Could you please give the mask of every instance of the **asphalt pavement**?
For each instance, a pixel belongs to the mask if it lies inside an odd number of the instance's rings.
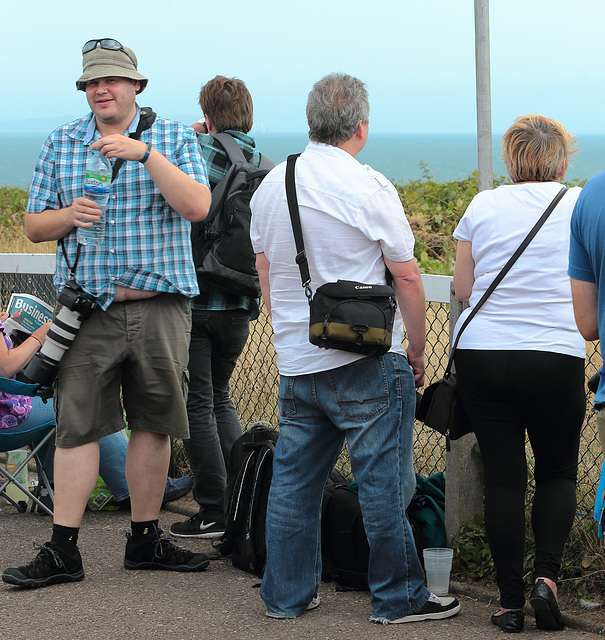
[[[386,626],[370,623],[370,596],[368,592],[340,591],[334,583],[323,583],[320,590],[321,606],[293,620],[271,620],[264,615],[265,609],[259,595],[259,578],[234,568],[228,558],[214,559],[206,571],[199,573],[185,573],[153,571],[128,571],[123,568],[123,553],[130,520],[128,511],[89,512],[85,514],[79,540],[86,576],[83,582],[57,585],[41,589],[23,589],[0,582],[0,640],[211,640],[364,640],[405,638],[411,640],[465,640],[502,639],[502,631],[490,624],[490,616],[497,608],[494,595],[466,584],[451,582],[451,593],[461,601],[461,612],[452,619]],[[18,514],[12,506],[0,499],[0,569],[26,563],[36,554],[32,543],[45,543],[50,537],[51,522],[49,517],[33,513]],[[562,632],[544,632],[536,628],[533,618],[526,616],[525,635],[536,640],[587,640],[605,632],[605,627],[591,622],[589,614],[581,618],[566,618],[570,625]],[[191,500],[186,498],[167,506],[160,514],[160,524],[166,532],[172,523],[192,513]],[[194,551],[211,552],[210,542],[180,538],[178,543]]]

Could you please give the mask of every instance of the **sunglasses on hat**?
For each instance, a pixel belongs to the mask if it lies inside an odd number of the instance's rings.
[[[93,39],[85,43],[82,49],[82,54],[85,54],[96,49],[98,44],[103,49],[113,51],[121,51],[127,55],[136,68],[136,63],[120,42],[114,39],[106,38],[102,39]]]

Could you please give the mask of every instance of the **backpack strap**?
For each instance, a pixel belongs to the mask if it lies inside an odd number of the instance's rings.
[[[215,134],[212,134],[212,137],[226,153],[230,162],[233,164],[238,163],[249,163],[245,157],[241,148],[230,134],[223,132]]]
[[[274,168],[275,164],[268,158],[261,153],[259,151],[259,169],[265,171],[269,171]]]
[[[234,138],[229,133],[221,132],[222,133],[212,134],[212,137],[226,153],[231,164],[240,163],[250,164],[243,153],[243,151]],[[264,171],[270,171],[275,165],[271,160],[259,152],[259,162],[258,169]]]

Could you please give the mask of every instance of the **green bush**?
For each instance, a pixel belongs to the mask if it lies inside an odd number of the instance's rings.
[[[20,230],[22,227],[23,214],[24,214],[28,196],[28,192],[26,190],[6,185],[0,188],[0,227],[9,230]]]
[[[421,162],[420,167],[423,172],[422,178],[404,183],[400,182],[395,183],[416,240],[415,256],[423,273],[453,274],[456,250],[456,242],[452,235],[460,219],[472,199],[478,192],[478,176],[476,171],[465,179],[446,182],[435,182],[431,173],[426,164]],[[494,187],[509,182],[506,177],[494,177]]]
[[[472,199],[478,193],[478,177],[476,171],[466,178],[447,182],[435,182],[427,165],[421,161],[422,177],[416,180],[395,183],[416,240],[415,249],[415,256],[423,273],[430,273],[452,275],[455,263],[456,243],[452,235],[461,217]],[[5,186],[0,188],[0,240],[4,252],[21,250],[21,244],[14,244],[15,239],[23,238],[22,221],[27,199],[27,191],[15,187]],[[511,182],[508,178],[501,176],[494,176],[494,187]],[[573,180],[567,186],[582,186],[586,181]]]

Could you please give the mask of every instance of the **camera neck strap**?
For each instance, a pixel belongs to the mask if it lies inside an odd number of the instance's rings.
[[[135,131],[130,133],[128,137],[138,140],[143,132],[152,126],[156,119],[156,114],[150,107],[144,107],[140,109],[140,115],[139,122]],[[62,237],[58,242],[61,247],[63,256],[70,272],[70,278],[75,280],[75,272],[80,256],[82,245],[77,243],[76,256],[72,267],[70,264]],[[114,182],[125,160],[122,158],[117,158],[112,167],[112,183]]]
[[[137,128],[134,132],[130,133],[128,137],[137,140],[140,138],[142,132],[150,128],[156,120],[156,114],[150,107],[144,107],[140,109],[140,119]],[[124,162],[124,158],[117,158],[114,163],[112,169],[112,182],[114,182]]]
[[[567,187],[562,187],[539,219],[532,228],[523,241],[492,282],[481,298],[473,308],[467,317],[459,330],[451,350],[449,360],[444,374],[449,375],[453,365],[454,354],[461,336],[464,330],[506,275],[533,239],[567,191]]]

